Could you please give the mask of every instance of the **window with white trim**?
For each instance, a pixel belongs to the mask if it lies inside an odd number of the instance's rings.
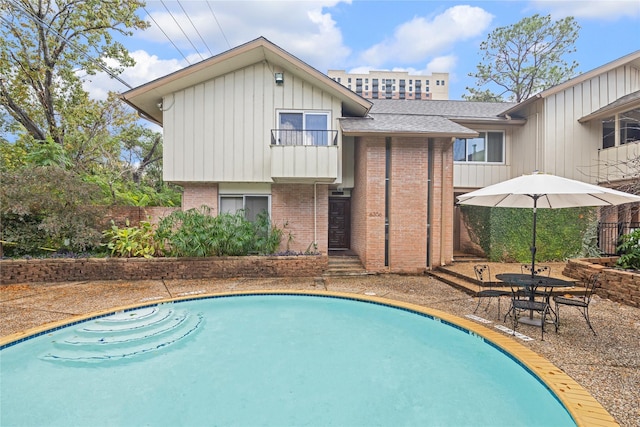
[[[602,120],[602,147],[606,149],[611,147],[640,142],[640,109],[632,109],[606,118]]]
[[[259,214],[265,211],[269,214],[270,196],[266,195],[220,195],[219,212],[235,214],[243,209],[245,218],[250,221],[255,221]]]
[[[479,132],[479,136],[474,138],[459,138],[454,141],[454,162],[496,163],[504,163],[505,159],[504,138],[504,132],[494,131],[489,131],[485,132]]]
[[[331,132],[329,132],[329,125],[331,121],[330,112],[322,111],[280,111],[278,114],[278,127],[280,131],[278,141],[278,145],[330,145]]]

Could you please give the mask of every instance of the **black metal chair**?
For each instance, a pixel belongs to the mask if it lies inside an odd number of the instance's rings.
[[[487,299],[487,305],[484,312],[488,311],[491,302],[491,298],[497,298],[498,304],[498,318],[500,318],[500,301],[502,296],[509,296],[511,292],[504,290],[494,289],[496,282],[492,281],[491,276],[490,267],[485,264],[481,264],[477,265],[474,265],[474,270],[476,278],[479,283],[479,289],[475,296],[478,298],[478,303],[474,311],[476,313],[480,305],[483,298]]]
[[[533,269],[533,275],[543,277],[550,277],[551,269],[549,266],[541,265],[536,265]],[[532,272],[532,264],[521,264],[521,270],[522,274],[526,274],[530,275]],[[545,297],[549,300],[549,295],[544,295],[539,291],[534,291],[535,295],[539,297]]]
[[[562,305],[576,307],[582,314],[592,332],[597,335],[590,321],[589,314],[589,307],[592,296],[596,289],[601,286],[599,279],[600,273],[595,273],[590,276],[586,285],[584,295],[576,295],[571,297],[561,296],[555,296],[553,299],[555,303],[556,325],[556,329],[558,328],[560,319],[559,308]]]
[[[547,322],[547,316],[554,315],[549,303],[549,296],[551,292],[551,288],[545,286],[541,280],[540,285],[534,289],[530,289],[529,292],[523,292],[519,286],[511,285],[511,294],[512,304],[510,309],[505,318],[512,312],[513,318],[513,327],[514,335],[519,322],[519,313],[527,311],[530,316],[535,312],[539,313],[540,317],[541,335],[541,339],[544,340],[545,326]],[[531,291],[536,295],[540,295],[544,298],[538,300],[531,298]],[[557,331],[557,316],[553,321]]]
[[[551,272],[551,268],[549,266],[541,265],[536,265],[533,269],[533,274],[536,276],[542,276],[549,277]],[[531,274],[532,272],[532,266],[529,264],[522,264],[521,267],[521,272],[524,274]]]

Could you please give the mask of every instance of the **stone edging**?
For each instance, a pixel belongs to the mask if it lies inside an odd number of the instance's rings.
[[[180,258],[109,258],[4,260],[0,261],[0,284],[9,284],[39,282],[56,282],[98,280],[142,280],[227,278],[240,276],[257,278],[264,277],[309,277],[320,276],[328,268],[328,255],[301,255],[299,256],[256,256],[234,257]]]
[[[600,272],[600,279],[601,287],[595,292],[600,296],[618,302],[635,307],[640,307],[640,274],[636,272],[626,271],[612,268],[616,264],[617,257],[604,257],[602,258],[596,258],[574,259],[568,261],[563,274],[567,276],[586,282],[589,276],[596,272]]]

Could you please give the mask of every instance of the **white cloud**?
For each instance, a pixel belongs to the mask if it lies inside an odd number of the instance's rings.
[[[426,70],[427,74],[436,73],[450,73],[454,71],[457,64],[458,60],[457,56],[453,55],[446,55],[433,58],[427,65]]]
[[[397,62],[412,63],[423,61],[432,55],[436,55],[449,49],[457,43],[484,34],[494,16],[479,7],[461,5],[449,8],[445,12],[430,19],[423,17],[417,17],[397,27],[392,38],[375,45],[364,52],[361,57],[363,62],[376,66],[380,66],[390,61]]]
[[[186,64],[175,59],[163,60],[142,50],[129,52],[136,62],[135,66],[127,69],[118,77],[131,86],[135,87],[183,68]],[[93,76],[85,76],[84,89],[88,91],[92,99],[106,99],[109,91],[123,92],[129,89],[126,86],[117,80],[112,78],[105,73],[100,73]],[[107,61],[108,65],[115,65],[115,63],[111,64]]]
[[[152,1],[147,3],[146,9],[151,13],[153,20],[146,17],[152,24],[150,28],[135,35],[141,39],[162,43],[168,50],[180,55],[167,39],[169,37],[185,57],[194,51],[194,45],[200,54],[194,62],[222,52],[262,36],[322,71],[336,64],[340,64],[352,52],[344,45],[341,31],[337,26],[330,13],[323,12],[324,8],[332,7],[345,1],[337,0],[319,1],[264,1],[166,2],[162,4]],[[164,5],[172,12],[167,12]]]
[[[549,13],[556,19],[569,16],[577,18],[614,20],[624,17],[640,17],[640,2],[637,0],[592,0],[568,1],[532,0],[531,5],[533,8],[546,11],[545,13]]]

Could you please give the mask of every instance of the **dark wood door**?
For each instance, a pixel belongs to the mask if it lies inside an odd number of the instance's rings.
[[[329,249],[349,249],[350,245],[350,199],[344,198],[329,198],[329,227],[328,245]]]

